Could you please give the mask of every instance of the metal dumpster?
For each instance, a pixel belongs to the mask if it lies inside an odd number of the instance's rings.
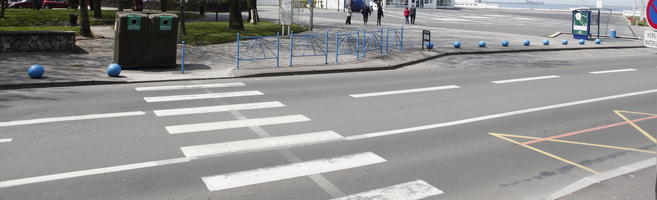
[[[156,67],[171,67],[176,66],[178,25],[179,23],[177,15],[169,14],[152,14],[148,16],[151,23],[151,34],[149,38],[151,42],[150,45],[150,65]]]
[[[119,12],[116,17],[115,26],[114,60],[117,64],[121,65],[123,69],[137,68],[149,66],[150,53],[149,52],[151,29],[150,23],[147,15],[142,13],[132,12]]]

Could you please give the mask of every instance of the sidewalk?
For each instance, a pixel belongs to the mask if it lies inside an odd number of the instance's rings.
[[[315,26],[313,33],[329,33],[329,49],[328,64],[324,64],[324,57],[316,57],[294,58],[294,66],[289,67],[289,40],[281,39],[281,54],[280,67],[276,67],[275,61],[240,62],[240,70],[235,69],[236,63],[235,56],[236,42],[205,46],[189,46],[185,51],[185,73],[182,75],[179,68],[135,70],[122,70],[121,77],[115,78],[108,77],[105,72],[105,67],[112,63],[114,33],[110,26],[91,27],[94,34],[104,38],[96,39],[80,39],[76,43],[80,50],[74,53],[59,52],[55,53],[0,53],[0,89],[58,86],[138,82],[227,78],[266,75],[277,75],[355,71],[393,69],[444,56],[464,54],[473,54],[507,52],[586,49],[597,48],[631,48],[642,47],[642,41],[626,39],[606,39],[599,45],[589,41],[584,45],[580,45],[569,35],[561,35],[555,38],[488,32],[462,30],[434,27],[404,26],[404,52],[393,48],[389,55],[381,56],[377,51],[369,52],[365,59],[357,59],[352,55],[340,55],[340,64],[335,64],[335,33],[366,29],[370,31],[377,30],[376,26],[361,27],[357,26],[347,27],[342,26],[343,21],[333,22],[329,19],[325,19],[323,25]],[[435,43],[435,48],[432,52],[420,51],[421,45],[420,37],[422,29],[429,30],[434,34],[431,41]],[[34,64],[42,64],[46,69],[45,77],[41,79],[30,79],[27,75],[27,68]],[[510,47],[501,47],[500,42],[503,38],[510,41]],[[452,47],[453,41],[459,41],[463,44],[459,50]],[[481,48],[476,45],[481,40],[487,41],[487,47]],[[521,45],[523,40],[530,40],[533,44],[528,47]],[[560,44],[562,39],[568,39],[570,44],[566,46]],[[541,43],[545,39],[549,39],[551,44],[546,46]],[[261,16],[268,16],[267,9],[263,9]],[[384,28],[399,28],[399,26],[389,26]],[[179,54],[177,63],[181,63]]]
[[[560,199],[561,200],[589,200],[593,199],[636,200],[655,200],[655,182],[656,172],[655,165],[635,172],[616,177],[588,187],[584,189],[575,192]]]

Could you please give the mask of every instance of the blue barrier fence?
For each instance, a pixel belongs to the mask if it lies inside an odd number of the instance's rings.
[[[245,37],[241,37],[237,32],[237,43],[236,68],[239,69],[240,65],[240,61],[264,60],[271,59],[275,59],[277,67],[280,67],[280,35],[278,32],[276,36],[265,36]],[[246,48],[242,49],[241,44],[241,39],[250,39],[247,44]],[[275,41],[267,40],[267,39],[275,38]],[[270,47],[274,45],[271,43],[275,43],[275,47]]]
[[[335,49],[336,56],[335,63],[338,64],[339,62],[339,56],[342,55],[354,55],[357,57],[355,58],[360,58],[359,54],[360,54],[359,50],[360,38],[360,31],[354,31],[356,32],[345,33],[343,34],[336,32],[336,51]]]
[[[329,42],[329,33],[327,32],[324,34],[290,34],[290,39],[289,66],[293,66],[293,58],[297,57],[325,56],[325,63],[323,64],[328,64]]]
[[[403,53],[404,49],[404,30],[402,26],[401,28],[397,29],[387,29],[386,32],[386,40],[385,51],[387,55],[391,50],[391,49],[395,49],[399,48],[401,53]]]
[[[385,55],[384,54],[384,33],[383,29],[379,29],[381,30],[373,31],[367,31],[365,30],[363,31],[362,58],[366,57],[368,51],[379,50],[381,56]]]

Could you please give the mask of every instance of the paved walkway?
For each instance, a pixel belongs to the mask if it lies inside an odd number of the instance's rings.
[[[655,199],[655,183],[656,171],[654,166],[652,166],[641,170],[611,179],[591,186],[564,197],[559,200],[586,200],[597,199],[630,200],[636,200],[643,199],[648,200]]]
[[[107,76],[104,69],[113,62],[113,31],[110,26],[101,26],[91,28],[95,35],[104,37],[99,39],[79,39],[76,43],[80,50],[73,53],[60,52],[56,53],[0,53],[0,88],[35,87],[66,85],[174,80],[224,78],[265,74],[329,71],[335,71],[394,68],[441,56],[468,53],[486,53],[504,51],[549,50],[592,48],[600,48],[642,46],[642,41],[623,39],[604,40],[603,44],[597,45],[590,41],[584,45],[580,45],[568,35],[561,35],[555,38],[495,32],[477,31],[413,25],[404,26],[404,52],[393,47],[387,55],[381,56],[380,52],[370,51],[365,59],[357,59],[352,55],[340,55],[340,64],[335,64],[335,33],[362,30],[374,31],[381,27],[371,26],[342,26],[343,21],[328,17],[323,19],[320,15],[316,20],[317,25],[312,33],[329,33],[329,49],[328,64],[324,64],[324,57],[316,57],[294,58],[294,65],[289,67],[289,39],[281,39],[280,68],[273,60],[245,62],[240,63],[240,70],[235,70],[236,42],[205,46],[192,46],[186,49],[185,74],[181,73],[179,68],[139,70],[124,70],[121,77],[113,78]],[[420,38],[422,29],[431,30],[436,48],[431,52],[422,52]],[[26,73],[27,68],[34,64],[41,64],[47,69],[44,79],[30,79]],[[277,14],[276,10],[268,7],[262,9],[261,15],[264,20],[273,20]],[[502,47],[498,38],[507,38],[511,43],[510,47]],[[488,46],[484,48],[476,46],[480,40],[488,40]],[[462,41],[462,46],[459,50],[451,47],[454,41]],[[393,24],[381,28],[387,29],[400,28],[403,24]],[[533,45],[526,47],[521,45],[523,40],[530,40]],[[560,44],[561,39],[569,39],[570,44],[566,46]],[[552,43],[546,46],[540,43],[545,39],[550,39]],[[212,21],[212,13],[208,13],[205,20]],[[317,12],[336,13],[321,10]],[[242,45],[249,44],[246,40]]]

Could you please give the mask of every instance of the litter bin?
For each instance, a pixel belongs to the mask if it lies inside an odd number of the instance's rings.
[[[178,25],[179,23],[177,15],[167,14],[150,14],[148,17],[151,22],[151,33],[149,37],[151,41],[150,50],[150,66],[157,67],[173,67],[177,65],[176,61],[177,53],[177,47]]]
[[[75,13],[70,13],[69,16],[69,25],[72,26],[77,26],[77,14]]]
[[[122,66],[122,68],[127,69],[148,66],[150,62],[148,62],[150,55],[149,55],[151,27],[148,15],[142,13],[130,12],[118,12],[115,23],[115,34],[114,55],[114,59],[116,63]]]
[[[617,37],[616,30],[614,29],[610,29],[609,32],[609,38],[616,38]]]

